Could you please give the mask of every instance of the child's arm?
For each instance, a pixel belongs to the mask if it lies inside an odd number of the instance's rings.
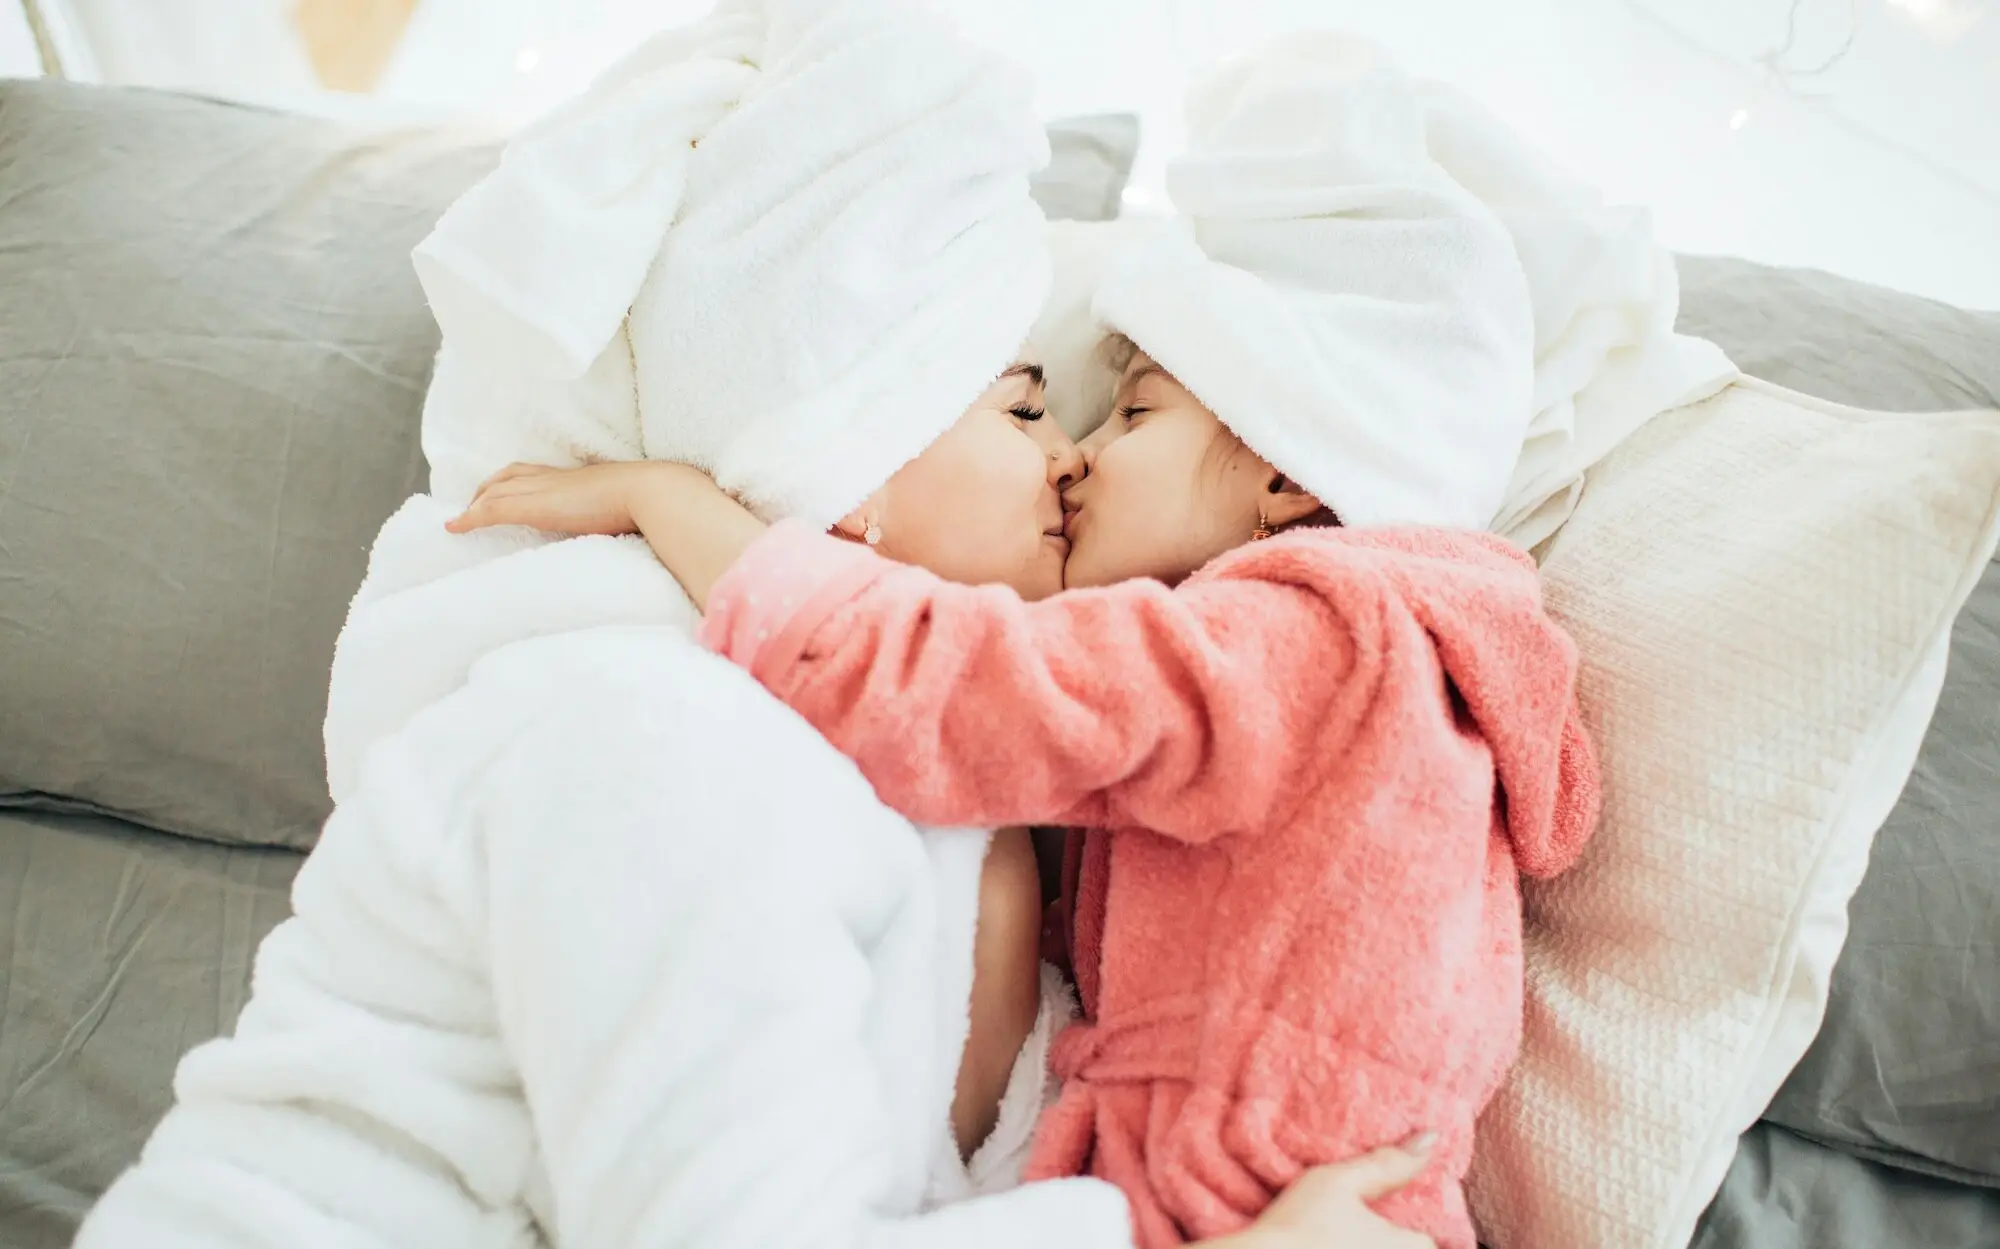
[[[1372,686],[1351,680],[1356,655],[1380,651],[1355,635],[1382,627],[1381,596],[1357,593],[1353,611],[1337,610],[1322,593],[1265,580],[1215,580],[1173,590],[1144,580],[1027,603],[1006,588],[959,586],[794,523],[782,523],[754,544],[714,587],[702,633],[705,643],[743,665],[857,763],[886,802],[913,819],[938,824],[1066,823],[1103,827],[1140,826],[1188,841],[1267,827],[1319,769],[1337,764],[1339,740],[1366,716]]]
[[[692,466],[655,461],[601,463],[570,469],[516,463],[483,481],[465,511],[446,525],[450,532],[463,533],[494,526],[518,525],[572,535],[643,534],[663,565],[674,575],[698,608],[705,609],[711,586],[765,529],[767,525],[716,486],[712,479]]]
[[[644,533],[657,555],[706,613],[703,640],[751,672],[858,764],[886,802],[914,820],[947,825],[1069,824],[1145,828],[1190,842],[1267,827],[1327,769],[1341,766],[1344,749],[1383,691],[1390,651],[1430,650],[1428,634],[1365,559],[1339,569],[1335,580],[1286,577],[1285,561],[1303,557],[1272,543],[1249,575],[1212,579],[1173,590],[1146,580],[1026,604],[1007,588],[958,586],[794,522],[770,530],[692,467],[646,462],[559,470],[517,466],[487,482],[454,531],[517,523],[566,533]]]

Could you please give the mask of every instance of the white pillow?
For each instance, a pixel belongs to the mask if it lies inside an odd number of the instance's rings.
[[[1604,766],[1605,819],[1580,864],[1564,878],[1526,885],[1528,993],[1522,1059],[1482,1120],[1469,1194],[1488,1249],[1682,1249],[1729,1167],[1738,1135],[1757,1119],[1817,1031],[1870,843],[1906,781],[1939,692],[1951,623],[1993,553],[2000,528],[2000,413],[1897,415],[1862,412],[1749,381],[1652,421],[1589,474],[1577,513],[1544,551],[1548,604],[1580,644],[1580,696]]]

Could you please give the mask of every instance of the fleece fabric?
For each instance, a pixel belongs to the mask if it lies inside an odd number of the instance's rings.
[[[1572,864],[1593,829],[1599,804],[1597,765],[1575,705],[1576,648],[1544,612],[1532,561],[1492,535],[1439,530],[1301,531],[1230,552],[1175,589],[1142,580],[1025,603],[1005,588],[959,586],[792,523],[761,537],[714,589],[701,637],[761,680],[853,759],[886,801],[917,820],[1062,824],[1087,828],[1073,953],[1087,1021],[1058,1037],[1052,1059],[1063,1093],[1040,1127],[1030,1177],[1088,1174],[1115,1182],[1131,1199],[1139,1242],[1154,1247],[1240,1230],[1298,1173],[1433,1129],[1441,1135],[1431,1171],[1380,1208],[1449,1249],[1475,1245],[1462,1190],[1477,1118],[1518,1050],[1523,994],[1519,873],[1553,876]]]

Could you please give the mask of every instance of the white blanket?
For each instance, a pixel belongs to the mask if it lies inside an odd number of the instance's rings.
[[[83,1227],[81,1249],[518,1249],[771,1249],[783,1246],[1113,1248],[1131,1243],[1124,1197],[1095,1180],[1042,1184],[929,1210],[932,1194],[973,1192],[950,1143],[948,1108],[965,1033],[983,832],[919,831],[880,805],[853,765],[742,673],[691,643],[692,605],[637,539],[551,540],[517,531],[446,535],[447,504],[418,495],[383,527],[336,653],[325,738],[336,811],[294,886],[295,915],[266,939],[236,1033],[193,1050],[177,1072],[175,1108]],[[806,358],[829,377],[794,376],[802,403],[765,389],[708,414],[707,437],[732,414],[831,419],[892,377],[903,325],[939,309],[917,288],[868,302],[887,272],[937,282],[956,266],[1033,277],[1007,250],[1028,203],[1017,113],[981,91],[995,77],[948,41],[868,0],[740,0],[700,29],[664,35],[527,144],[540,157],[625,142],[653,151],[604,184],[533,178],[533,162],[501,165],[521,199],[488,223],[546,195],[548,245],[568,239],[563,222],[596,213],[627,242],[678,220],[658,163],[751,111],[738,142],[879,101],[871,126],[820,126],[794,150],[805,217],[788,213],[784,239],[851,219],[817,170],[888,187],[914,157],[898,109],[923,113],[929,139],[984,176],[942,213],[950,231],[918,240],[888,220],[903,266],[880,266],[865,240],[842,235],[859,325],[874,314],[879,337]],[[645,278],[643,252],[585,231],[560,336],[536,342],[540,313],[507,319],[505,285],[452,286],[453,275],[495,278],[511,244],[504,232],[427,273],[447,334],[425,415],[426,451],[460,503],[473,474],[511,460],[633,456],[642,448],[623,305],[595,305],[611,277]],[[901,400],[947,425],[1025,334],[1037,289],[1020,309],[998,304],[950,371],[937,362]],[[571,271],[541,253],[518,256],[520,286],[557,298]],[[751,196],[786,182],[781,149],[749,164]],[[689,108],[717,129],[672,130]],[[654,150],[653,109],[673,142]],[[875,93],[884,75],[916,90]]]

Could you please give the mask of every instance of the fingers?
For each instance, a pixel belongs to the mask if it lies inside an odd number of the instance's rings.
[[[1418,1136],[1398,1147],[1386,1147],[1342,1163],[1319,1166],[1307,1171],[1286,1189],[1280,1200],[1289,1205],[1304,1206],[1321,1202],[1338,1203],[1354,1199],[1373,1201],[1392,1194],[1418,1178],[1428,1164],[1435,1137]]]
[[[1351,1191],[1370,1201],[1387,1196],[1405,1187],[1419,1177],[1428,1165],[1431,1151],[1435,1144],[1435,1135],[1425,1133],[1399,1146],[1380,1149],[1336,1168]]]
[[[486,478],[475,490],[473,496],[475,500],[489,489],[499,483],[520,477],[544,474],[550,472],[559,471],[548,466],[516,462],[505,467]]]
[[[494,482],[483,488],[461,515],[447,522],[447,532],[464,533],[483,528],[514,524],[534,524],[533,519],[525,506],[536,492],[533,483],[512,478]]]
[[[518,497],[530,484],[531,479],[563,471],[549,466],[516,462],[498,471],[481,482],[464,512],[446,523],[446,531],[453,533],[464,533],[487,527],[528,522],[510,516],[518,509],[507,505],[507,500]]]

